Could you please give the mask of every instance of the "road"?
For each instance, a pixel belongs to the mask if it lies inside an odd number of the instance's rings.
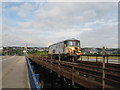
[[[3,56],[1,61],[0,62],[2,61],[2,88],[29,88],[29,86],[27,74],[27,70],[25,58],[24,56]]]

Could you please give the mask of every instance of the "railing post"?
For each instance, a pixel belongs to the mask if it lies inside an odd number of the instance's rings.
[[[89,60],[89,55],[88,57],[88,62]]]
[[[72,85],[74,85],[74,59],[75,57],[73,55],[72,66]]]
[[[97,61],[97,54],[96,56],[96,63]]]
[[[108,54],[107,56],[107,64],[108,62]]]
[[[59,74],[58,72],[58,77],[60,77],[60,54],[59,52],[59,57],[58,66],[58,70]]]
[[[45,64],[47,67],[47,57],[45,60]]]
[[[118,55],[118,65],[120,62],[120,57]]]
[[[53,57],[51,53],[51,74],[52,72],[52,61]]]
[[[103,90],[105,89],[105,53],[106,55],[105,47],[103,47],[103,53],[102,51],[103,55],[103,60],[102,65],[103,63],[102,68],[102,72],[103,70],[102,77],[102,84]]]
[[[82,54],[81,56],[81,62],[82,60]]]

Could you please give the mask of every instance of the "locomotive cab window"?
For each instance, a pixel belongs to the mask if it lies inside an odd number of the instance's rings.
[[[80,42],[78,41],[68,41],[67,44],[67,46],[80,46]]]
[[[80,46],[80,42],[78,41],[76,41],[76,46]]]
[[[67,46],[73,46],[73,42],[72,41],[68,41]]]

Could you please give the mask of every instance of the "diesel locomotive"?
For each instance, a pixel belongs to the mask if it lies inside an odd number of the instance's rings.
[[[73,57],[71,56],[76,56],[76,57],[82,54],[81,51],[80,42],[81,41],[73,38],[71,39],[65,40],[51,45],[49,46],[49,50],[48,51],[49,55],[53,55],[53,57],[57,57],[60,53],[60,55],[64,55],[64,59],[66,56],[67,59]]]

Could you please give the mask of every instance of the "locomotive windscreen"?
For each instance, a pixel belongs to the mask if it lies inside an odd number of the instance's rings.
[[[80,41],[67,41],[67,46],[80,46]]]

